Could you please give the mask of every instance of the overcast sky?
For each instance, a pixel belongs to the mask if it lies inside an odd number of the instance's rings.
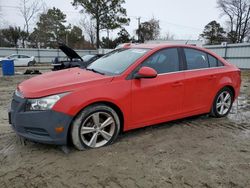
[[[220,12],[217,7],[216,0],[156,0],[152,1],[146,0],[126,0],[124,6],[127,10],[127,13],[131,20],[130,25],[126,29],[130,32],[131,36],[135,34],[135,30],[137,27],[137,22],[136,18],[140,16],[142,22],[147,20],[153,17],[160,20],[161,34],[170,33],[174,35],[176,39],[197,39],[199,35],[202,31],[207,23],[213,20],[223,23],[222,19],[220,17]],[[16,25],[23,26],[23,19],[19,12],[18,7],[20,3],[20,0],[0,0],[0,9],[1,13],[0,26],[3,27],[3,25]],[[76,10],[71,4],[71,0],[43,0],[46,4],[48,8],[55,7],[60,9],[67,14],[67,19],[68,23],[78,25],[80,17],[83,16],[79,12],[80,9]],[[115,37],[115,31],[112,36]]]

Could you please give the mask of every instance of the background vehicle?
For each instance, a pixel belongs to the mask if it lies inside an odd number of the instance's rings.
[[[64,61],[60,61],[58,57],[56,58],[52,64],[53,68],[52,70],[55,71],[69,68],[76,67],[80,67],[84,68],[86,67],[94,61],[99,58],[103,56],[103,54],[100,54],[86,55],[82,57],[81,57],[72,49],[64,44],[60,43],[59,46],[59,47],[66,55],[69,59],[69,60]]]
[[[0,58],[0,61],[7,59],[12,60],[14,60],[14,66],[34,66],[36,62],[35,59],[35,57],[33,56],[30,57],[30,56],[18,54],[12,54],[12,55],[4,57],[5,58]]]
[[[69,136],[77,149],[96,148],[111,144],[117,137],[120,131],[125,131],[196,115],[207,114],[218,118],[226,116],[230,111],[233,103],[239,94],[241,81],[240,70],[215,54],[207,50],[187,45],[137,45],[126,48],[118,49],[97,60],[85,69],[75,68],[57,72],[47,73],[24,82],[19,85],[12,101],[12,107],[9,117],[13,127],[19,135],[38,142],[63,145],[67,143]]]

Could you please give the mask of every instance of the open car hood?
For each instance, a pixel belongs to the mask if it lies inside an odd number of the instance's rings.
[[[82,59],[74,50],[62,43],[59,43],[59,49],[65,53],[68,58],[72,60],[73,59],[78,59],[82,61],[83,61]]]

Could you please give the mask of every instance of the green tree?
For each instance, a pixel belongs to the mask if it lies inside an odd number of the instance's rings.
[[[7,41],[6,40],[4,36],[2,31],[4,30],[2,28],[0,31],[0,47],[11,47],[11,44]]]
[[[18,47],[18,42],[20,38],[20,35],[21,31],[20,27],[13,26],[9,26],[9,28],[4,29],[3,28],[1,32],[2,34],[3,40],[12,47]]]
[[[90,44],[90,42],[88,45],[88,43],[85,39],[83,35],[82,29],[81,28],[77,26],[73,26],[73,28],[69,31],[67,35],[67,39],[66,44],[73,48],[81,49],[88,48],[89,48]]]
[[[230,43],[237,43],[238,42],[237,37],[238,39],[237,35],[238,36],[237,32],[232,30],[233,31],[228,32],[227,35],[227,41]]]
[[[125,0],[73,0],[72,4],[76,7],[81,6],[85,12],[91,16],[91,18],[95,20],[96,24],[95,23],[96,31],[96,45],[98,49],[100,45],[100,31],[104,29],[111,30],[118,28],[125,24],[129,24],[129,19],[126,18],[126,10],[122,6],[125,2]]]
[[[24,30],[20,32],[20,38],[22,46],[23,48],[27,47],[25,45],[25,40],[26,42],[29,36],[29,33]]]
[[[45,13],[41,14],[38,22],[36,27],[33,32],[34,33],[38,36],[36,43],[40,43],[41,47],[49,47],[53,48],[57,47],[57,43],[60,41],[65,41],[66,37],[67,31],[70,28],[65,26],[66,20],[66,16],[61,10],[54,7],[50,9]],[[34,35],[30,38],[34,40]]]
[[[154,40],[158,38],[160,34],[160,29],[159,20],[157,20],[153,18],[151,20],[144,22],[141,24],[140,23],[140,28],[136,30],[137,35],[138,33],[139,38],[139,42],[140,42],[144,43],[147,40]]]
[[[68,32],[67,37],[68,41],[66,42],[71,46],[75,44],[79,41],[85,40],[84,39],[84,37],[82,33],[82,29],[76,26],[72,26],[74,27]]]
[[[210,45],[215,44],[219,44],[224,41],[225,41],[225,35],[226,33],[219,23],[216,22],[216,21],[212,21],[206,25],[203,32],[200,36],[205,39],[206,39],[207,43],[208,44]]]
[[[41,33],[35,28],[33,32],[31,33],[29,37],[30,47],[35,48],[39,48],[40,46],[40,41],[42,41],[40,35]]]
[[[102,39],[100,43],[101,47],[104,48],[108,49],[112,49],[116,48],[117,44],[117,41],[115,40],[113,40],[107,37],[102,37]]]
[[[116,40],[117,46],[118,44],[127,43],[131,41],[130,34],[128,32],[125,28],[122,28],[118,34],[117,33],[118,37]]]

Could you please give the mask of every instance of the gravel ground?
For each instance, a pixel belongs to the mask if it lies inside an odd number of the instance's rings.
[[[60,148],[54,146],[38,144],[30,142],[22,143],[12,130],[8,124],[7,115],[7,109],[10,103],[12,94],[17,84],[31,76],[18,75],[13,77],[4,77],[0,76],[0,187],[116,187],[188,187],[202,187],[206,188],[229,187],[250,187],[250,125],[249,121],[250,113],[250,71],[243,71],[242,76],[243,80],[241,94],[239,99],[234,105],[232,112],[228,117],[220,119],[216,119],[205,116],[200,116],[163,124],[128,132],[121,135],[117,141],[113,145],[99,149],[80,152],[71,147],[69,154],[64,154]],[[18,68],[17,71],[22,72],[25,68]],[[43,67],[42,72],[47,71],[48,68]]]

